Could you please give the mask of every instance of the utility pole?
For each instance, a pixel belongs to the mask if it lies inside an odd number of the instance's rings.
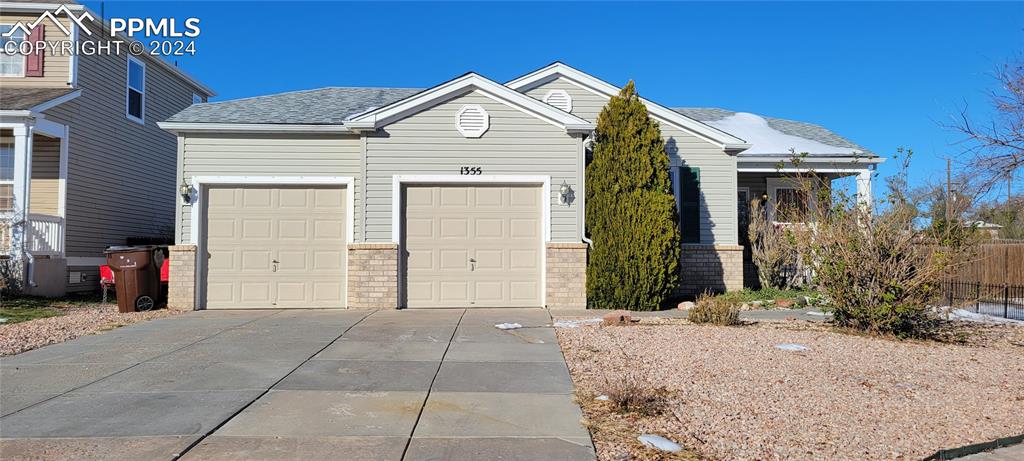
[[[946,185],[945,208],[945,220],[947,226],[951,224],[952,214],[952,210],[951,206],[952,202],[951,185],[951,160],[947,156],[946,168],[947,178]]]

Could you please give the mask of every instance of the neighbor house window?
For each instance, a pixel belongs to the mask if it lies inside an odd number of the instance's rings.
[[[6,139],[0,139],[0,213],[9,213],[13,211],[14,160],[14,146],[13,139],[8,138]]]
[[[145,98],[145,82],[146,66],[136,58],[128,57],[126,96],[126,114],[128,118],[140,123],[144,123]]]
[[[673,191],[676,196],[680,230],[683,243],[700,243],[700,203],[701,199],[700,186],[700,168],[681,166],[673,169]]]
[[[24,30],[19,29],[9,36],[3,36],[12,30],[13,25],[0,25],[0,55],[0,76],[9,77],[21,77],[25,75],[26,56],[17,53],[9,54],[3,51],[8,46],[14,47],[14,45],[6,45],[10,42],[19,43],[23,42],[26,38]]]
[[[192,104],[199,104],[204,102],[202,97],[198,94],[193,93],[192,96]]]

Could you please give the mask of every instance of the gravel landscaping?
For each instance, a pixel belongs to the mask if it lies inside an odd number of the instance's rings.
[[[795,321],[763,322],[733,327],[697,326],[682,320],[645,318],[639,325],[606,327],[591,325],[556,330],[601,460],[710,458],[743,460],[790,459],[920,459],[940,450],[1024,433],[1024,326],[954,323],[945,336],[958,343],[890,340],[835,331],[820,323]],[[615,409],[614,400],[594,399],[614,392],[625,376],[646,383],[638,393],[648,393],[661,399],[660,413],[649,416]],[[636,439],[641,434],[661,435],[682,445],[687,450],[669,455],[642,446]],[[776,345],[802,345],[809,349],[798,351]]]
[[[102,304],[96,303],[60,309],[62,315],[25,321],[7,325],[0,325],[0,356],[11,355],[51,344],[67,341],[82,336],[101,332],[145,320],[169,316],[180,312],[164,309],[146,312],[126,313],[119,313],[116,304]]]

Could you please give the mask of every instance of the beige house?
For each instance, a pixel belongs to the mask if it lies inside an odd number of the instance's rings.
[[[559,62],[501,85],[473,72],[428,89],[328,88],[193,105],[159,125],[178,136],[176,245],[172,252],[171,304],[180,308],[399,307],[569,307],[586,305],[585,270],[588,241],[585,231],[585,175],[591,135],[600,110],[619,88]],[[680,293],[740,289],[744,284],[743,211],[752,196],[764,194],[779,202],[793,199],[794,186],[781,179],[792,168],[790,149],[809,153],[800,168],[812,168],[829,177],[858,176],[861,195],[869,194],[872,167],[882,160],[819,126],[715,109],[673,109],[645,100],[665,137],[685,244]]]
[[[72,54],[56,46],[43,51],[0,53],[0,212],[3,222],[0,226],[0,253],[7,262],[23,260],[25,292],[56,297],[70,291],[89,291],[98,288],[98,266],[104,263],[103,250],[110,245],[123,245],[134,239],[159,240],[173,236],[174,217],[176,137],[158,128],[156,123],[214,94],[210,89],[159,58],[110,53]],[[100,42],[128,40],[123,38],[110,39],[99,21],[77,22],[85,7],[71,3],[62,5],[5,1],[0,16],[0,41],[14,49],[23,42],[91,42],[98,47]],[[81,33],[83,26],[96,33]],[[35,27],[27,27],[44,15]]]

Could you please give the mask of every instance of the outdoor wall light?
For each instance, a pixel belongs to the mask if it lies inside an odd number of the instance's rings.
[[[183,199],[184,203],[188,204],[191,203],[192,195],[192,190],[191,186],[185,183],[182,183],[179,188],[179,193]]]
[[[569,205],[572,201],[574,197],[574,193],[571,187],[570,187],[564,180],[559,189],[559,204],[565,205]]]

